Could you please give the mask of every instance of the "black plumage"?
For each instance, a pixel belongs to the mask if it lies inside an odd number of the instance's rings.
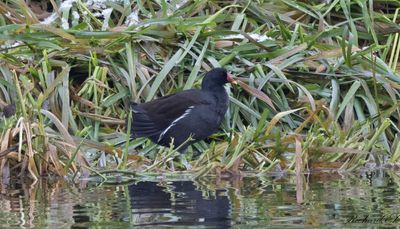
[[[223,119],[228,107],[228,103],[229,99],[223,84],[234,81],[232,77],[224,68],[215,68],[206,74],[203,80],[201,90],[191,89],[167,96],[145,103],[139,104],[131,102],[130,107],[132,114],[131,136],[134,138],[141,137],[147,137],[157,144],[168,147],[172,141],[175,147],[183,145],[180,149],[181,153],[192,143],[206,138],[217,131]],[[190,136],[193,140],[182,145],[186,141]]]

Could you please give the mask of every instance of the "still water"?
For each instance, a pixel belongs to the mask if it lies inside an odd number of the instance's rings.
[[[0,203],[0,228],[395,228],[400,227],[400,176],[394,173],[381,171],[372,171],[364,173],[341,175],[334,173],[322,173],[298,177],[290,176],[256,176],[231,179],[204,178],[193,180],[172,179],[163,177],[150,177],[122,185],[109,185],[92,182],[83,182],[75,185],[64,181],[44,180],[31,184],[16,181],[1,186]]]

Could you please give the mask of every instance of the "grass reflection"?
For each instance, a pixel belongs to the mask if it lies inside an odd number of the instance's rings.
[[[342,175],[335,173],[323,173],[295,176],[251,176],[225,178],[205,177],[195,180],[167,178],[160,176],[150,176],[121,185],[112,185],[90,181],[84,181],[73,184],[60,180],[42,179],[35,183],[21,180],[1,185],[0,211],[0,224],[5,227],[66,228],[135,228],[139,226],[156,227],[163,226],[168,228],[197,226],[223,228],[268,225],[279,227],[330,227],[353,227],[367,228],[379,225],[394,226],[396,216],[400,211],[400,203],[398,199],[400,178],[396,173],[377,170],[361,173],[357,175]],[[362,221],[366,216],[368,221]]]

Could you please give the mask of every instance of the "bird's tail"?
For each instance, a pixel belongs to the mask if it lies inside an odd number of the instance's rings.
[[[145,110],[138,104],[134,102],[130,102],[129,104],[131,115],[132,120],[131,121],[131,128],[130,132],[132,138],[142,137],[146,137],[158,134],[162,131],[158,128],[150,117],[146,110]],[[126,125],[128,128],[128,118],[126,121]]]

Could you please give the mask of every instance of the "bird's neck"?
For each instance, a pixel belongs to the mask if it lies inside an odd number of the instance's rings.
[[[224,86],[217,84],[211,84],[203,83],[202,86],[202,90],[205,91],[216,93],[223,92],[225,92],[225,90]]]
[[[217,103],[226,103],[226,102],[228,99],[228,95],[224,86],[218,85],[216,85],[213,87],[202,88],[202,91],[207,92],[207,93],[212,95],[215,99]]]

